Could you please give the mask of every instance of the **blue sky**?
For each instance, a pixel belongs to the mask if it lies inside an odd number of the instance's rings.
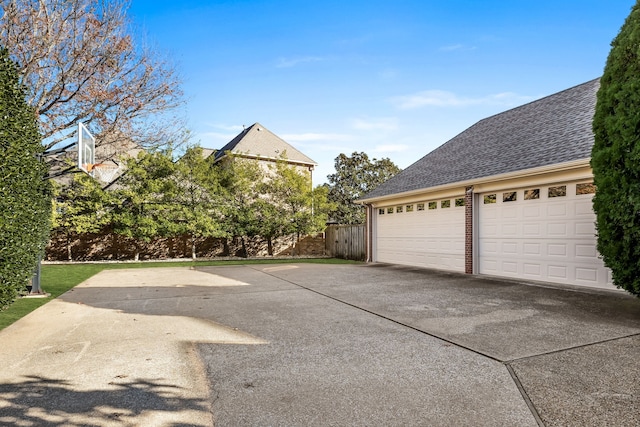
[[[406,167],[483,118],[601,76],[611,44],[633,5],[634,0],[388,0],[297,1],[273,0],[200,1],[131,0],[130,14],[142,42],[150,44],[174,62],[184,82],[188,122],[196,143],[208,148],[220,148],[242,130],[242,126],[259,122],[319,163],[313,181],[320,185],[334,169],[334,158],[340,154],[362,151],[375,158],[388,157],[400,167]]]

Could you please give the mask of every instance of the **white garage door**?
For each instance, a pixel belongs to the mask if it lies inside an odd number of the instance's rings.
[[[569,183],[481,194],[479,202],[479,273],[484,274],[570,284],[612,288],[610,273],[596,251],[595,218],[591,201],[595,189],[591,183]]]
[[[464,272],[464,218],[465,210],[463,197],[415,203],[407,205],[396,205],[379,208],[377,213],[376,230],[376,261],[398,264]]]

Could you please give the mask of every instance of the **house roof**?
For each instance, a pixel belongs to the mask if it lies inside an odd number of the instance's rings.
[[[407,192],[513,172],[589,158],[594,141],[592,121],[595,110],[596,94],[599,87],[599,78],[479,121],[475,124],[425,156],[360,199],[368,200]]]
[[[286,160],[292,163],[294,163],[316,167],[317,163],[273,133],[259,123],[255,123],[244,130],[222,148],[215,153],[215,161],[219,160],[229,152],[236,154],[259,158],[276,160],[282,158],[283,153],[286,153]]]

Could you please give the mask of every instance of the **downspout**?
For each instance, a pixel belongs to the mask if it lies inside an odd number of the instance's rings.
[[[366,232],[365,241],[366,249],[365,262],[369,263],[373,262],[373,223],[373,206],[370,204],[366,204]]]

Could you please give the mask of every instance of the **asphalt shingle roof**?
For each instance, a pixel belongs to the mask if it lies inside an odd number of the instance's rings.
[[[600,79],[596,79],[479,121],[475,124],[419,160],[363,197],[364,200],[486,177],[560,163],[589,158],[594,141],[592,123]]]
[[[229,152],[270,159],[278,159],[286,152],[286,158],[289,162],[302,164],[316,167],[317,163],[273,133],[259,123],[256,123],[245,129],[216,153],[215,160],[218,160]]]

